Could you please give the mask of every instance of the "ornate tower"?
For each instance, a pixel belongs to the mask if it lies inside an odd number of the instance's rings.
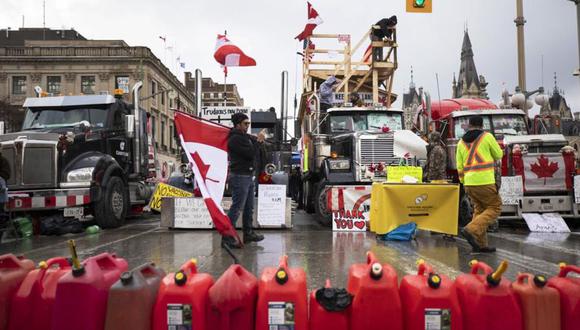
[[[474,55],[469,35],[467,30],[465,30],[461,54],[461,61],[459,75],[458,79],[453,81],[453,89],[452,93],[454,98],[474,98],[489,99],[486,91],[487,83],[485,79],[482,75],[478,75],[474,60]]]

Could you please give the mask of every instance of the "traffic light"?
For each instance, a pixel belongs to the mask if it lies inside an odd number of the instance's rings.
[[[432,13],[432,1],[434,0],[406,0],[406,11],[412,13]]]
[[[423,0],[414,0],[413,2],[413,6],[416,8],[424,8],[425,6],[425,2],[427,1]]]

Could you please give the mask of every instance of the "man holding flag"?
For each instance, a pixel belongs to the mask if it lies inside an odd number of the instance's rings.
[[[229,182],[232,192],[232,204],[228,213],[229,218],[235,226],[241,210],[243,209],[242,219],[243,235],[243,243],[256,242],[263,240],[264,236],[252,230],[254,198],[255,192],[255,176],[257,144],[263,142],[265,137],[262,132],[257,137],[247,134],[250,123],[249,119],[244,113],[237,113],[232,116],[232,122],[234,126],[231,130],[228,137],[229,178]],[[224,236],[222,240],[222,245],[226,245],[231,248],[242,248],[232,237]]]

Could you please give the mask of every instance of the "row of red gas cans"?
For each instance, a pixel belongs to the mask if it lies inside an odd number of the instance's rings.
[[[437,273],[424,262],[419,262],[417,274],[404,276],[399,286],[396,272],[391,265],[380,263],[369,251],[366,263],[351,265],[346,290],[332,290],[328,281],[325,287],[307,294],[306,275],[302,268],[289,268],[286,256],[282,257],[278,266],[264,269],[259,280],[241,266],[233,265],[216,281],[208,274],[198,272],[196,260],[187,261],[176,273],[166,274],[152,264],[143,265],[128,273],[125,259],[106,253],[86,259],[80,268],[72,269],[66,258],[54,258],[40,264],[36,270],[32,261],[10,255],[0,256],[0,330],[9,329],[216,329],[296,330],[307,329],[471,329],[532,329],[545,330],[558,329],[571,330],[580,328],[580,278],[566,276],[570,273],[580,274],[580,267],[562,265],[559,275],[548,280],[540,276],[520,274],[514,283],[502,277],[505,263],[495,271],[483,262],[472,261],[470,274],[461,274],[455,281]]]

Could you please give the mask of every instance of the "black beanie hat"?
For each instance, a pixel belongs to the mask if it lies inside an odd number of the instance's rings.
[[[236,114],[232,115],[231,120],[234,126],[241,123],[243,121],[247,119],[249,119],[247,115],[243,113],[234,113]]]

